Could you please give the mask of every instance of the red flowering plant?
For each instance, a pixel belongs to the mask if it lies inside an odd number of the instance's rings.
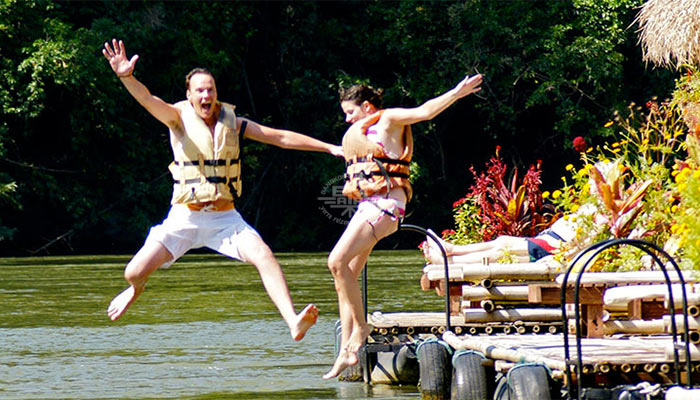
[[[466,196],[454,203],[453,208],[455,216],[455,229],[442,237],[456,243],[468,243],[491,240],[500,235],[531,237],[549,226],[553,220],[554,215],[552,205],[545,204],[540,190],[541,180],[540,162],[529,167],[522,179],[518,179],[518,171],[515,167],[507,178],[507,167],[499,155],[500,147],[496,147],[496,153],[486,164],[486,171],[479,173],[471,166],[470,170],[476,179]]]
[[[573,139],[573,146],[574,150],[580,153],[584,153],[588,149],[588,145],[586,141],[583,137],[579,136],[578,136]]]

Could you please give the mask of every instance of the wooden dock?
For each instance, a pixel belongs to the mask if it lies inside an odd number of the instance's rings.
[[[515,334],[536,333],[554,333],[563,331],[560,313],[557,319],[547,321],[537,320],[531,321],[527,319],[527,315],[518,315],[519,310],[509,310],[505,316],[506,310],[499,310],[491,313],[475,310],[487,318],[482,318],[478,321],[471,321],[466,319],[464,314],[450,316],[450,325],[456,334],[476,334],[511,333]],[[368,323],[374,326],[373,334],[425,334],[442,335],[446,330],[446,318],[444,312],[407,312],[387,313],[375,312],[367,316]]]
[[[642,380],[671,384],[675,382],[675,368],[672,355],[673,341],[670,335],[651,335],[647,336],[629,335],[616,335],[603,338],[581,338],[582,360],[584,378],[600,383],[606,380],[622,382],[634,382]],[[474,350],[480,352],[493,361],[496,368],[500,373],[519,363],[532,363],[543,364],[551,370],[554,377],[565,379],[566,365],[564,347],[564,339],[562,334],[546,335],[499,335],[459,336],[451,332],[446,332],[441,338],[455,349]],[[576,361],[576,338],[569,334],[569,352],[571,360]],[[693,356],[692,367],[692,376],[695,381],[700,377],[700,364]],[[684,358],[681,350],[680,365],[682,379],[686,378]]]
[[[373,328],[367,347],[376,353],[382,370],[394,365],[402,348],[408,348],[422,358],[454,367],[454,373],[471,376],[482,368],[486,377],[498,371],[497,379],[501,384],[504,376],[517,375],[525,368],[532,368],[527,374],[534,376],[545,366],[550,377],[559,382],[549,388],[555,393],[557,386],[612,390],[620,385],[655,384],[667,386],[700,382],[700,277],[693,271],[681,271],[686,286],[679,285],[679,275],[671,270],[668,274],[673,301],[669,296],[664,272],[646,271],[583,274],[578,290],[579,297],[574,300],[574,284],[579,275],[571,274],[562,298],[563,273],[561,266],[548,262],[514,264],[451,264],[448,270],[449,290],[447,290],[444,265],[425,265],[420,282],[421,289],[447,297],[450,312],[422,312],[372,313],[366,317]],[[577,359],[576,316],[580,322],[581,361]],[[469,387],[479,392],[488,383],[480,378],[478,384],[471,382]],[[683,311],[688,317],[688,337],[683,334]],[[687,295],[687,303],[681,302],[681,287]],[[673,339],[671,321],[675,321],[675,330],[679,335]],[[568,358],[565,351],[565,337],[568,341]],[[686,347],[691,361],[686,363]],[[441,354],[449,351],[444,361]],[[390,382],[400,381],[391,377]]]

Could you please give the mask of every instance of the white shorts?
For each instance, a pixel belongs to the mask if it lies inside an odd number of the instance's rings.
[[[258,232],[244,221],[240,214],[234,209],[227,211],[216,212],[210,211],[193,211],[183,205],[173,205],[170,210],[165,220],[160,224],[152,227],[145,242],[154,241],[161,243],[173,256],[172,260],[162,265],[161,268],[167,268],[190,249],[206,247],[232,258],[243,261],[238,248],[237,237],[244,232],[249,232],[259,236]]]

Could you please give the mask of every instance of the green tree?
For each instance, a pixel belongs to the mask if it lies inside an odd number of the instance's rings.
[[[141,54],[135,73],[153,92],[171,103],[184,98],[184,75],[195,66],[207,67],[216,75],[220,98],[237,105],[238,114],[274,126],[292,129],[338,144],[346,127],[335,96],[339,83],[363,80],[386,89],[386,106],[413,106],[452,87],[466,73],[482,72],[487,78],[481,93],[456,104],[434,121],[415,125],[415,159],[421,167],[409,221],[424,226],[450,226],[450,205],[471,185],[470,165],[482,165],[498,143],[506,163],[520,169],[541,159],[544,186],[559,180],[561,168],[576,156],[567,142],[579,134],[592,141],[607,132],[599,129],[618,107],[669,92],[673,82],[667,73],[645,70],[631,25],[639,0],[467,1],[385,1],[225,2],[0,0],[0,147],[0,184],[17,183],[10,199],[23,207],[0,207],[0,222],[16,229],[12,239],[0,242],[1,254],[26,254],[32,252],[131,252],[139,247],[149,227],[163,219],[172,186],[166,168],[171,159],[167,130],[133,100],[110,71],[100,51],[105,40],[124,38],[128,52]],[[318,210],[321,187],[343,174],[343,163],[325,155],[286,151],[255,143],[244,144],[244,195],[236,206],[276,250],[329,250],[344,227],[327,220]]]

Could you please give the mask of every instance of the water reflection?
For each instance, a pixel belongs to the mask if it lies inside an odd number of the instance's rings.
[[[215,255],[188,255],[170,269],[156,272],[150,280],[148,289],[123,318],[115,323],[109,322],[105,314],[106,307],[113,296],[125,287],[122,274],[126,256],[0,259],[0,379],[0,399],[118,398],[123,399],[163,398],[213,399],[230,398],[341,399],[420,398],[415,387],[373,386],[324,380],[320,377],[331,366],[333,359],[333,327],[338,313],[331,277],[325,266],[325,254],[314,254],[283,254],[279,256],[298,309],[314,301],[322,312],[319,322],[300,344],[292,341],[284,324],[266,295],[253,267]],[[416,251],[404,252],[379,252],[370,259],[370,310],[440,309],[442,300],[433,294],[420,292],[418,281],[422,264]]]

